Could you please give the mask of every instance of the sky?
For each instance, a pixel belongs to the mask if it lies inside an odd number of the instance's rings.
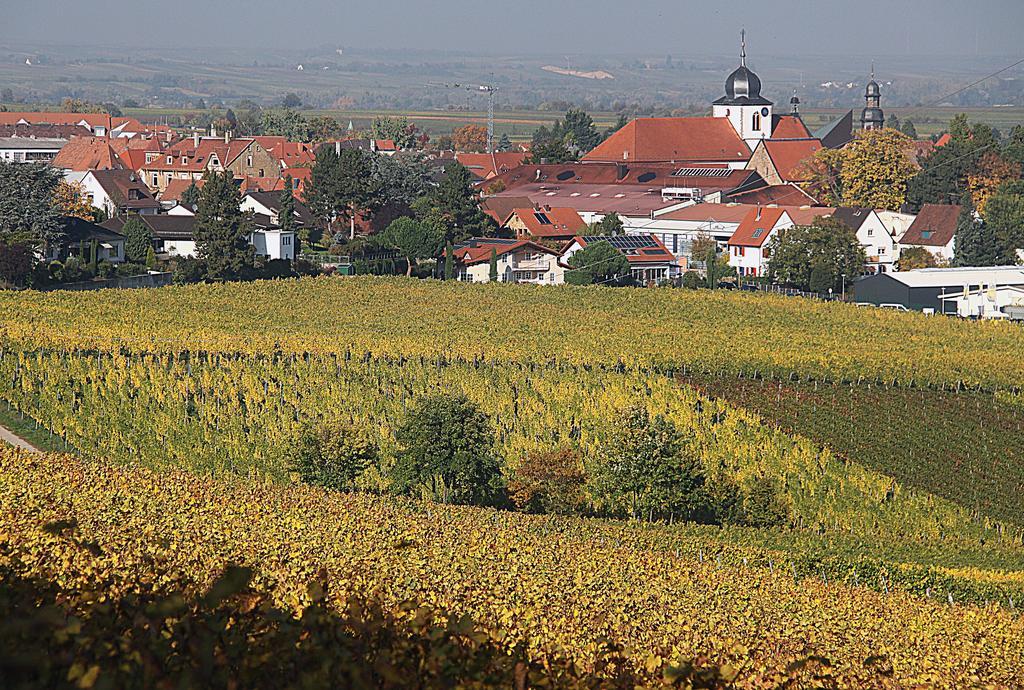
[[[477,0],[379,0],[356,2],[345,0],[131,0],[0,0],[6,39],[28,42],[103,45],[131,42],[140,45],[175,47],[263,45],[274,51],[302,45],[336,44],[346,48],[439,49],[464,52],[526,55],[634,53],[725,54],[735,52],[740,27],[747,28],[750,53],[766,55],[988,55],[1011,56],[1024,54],[1019,32],[1024,25],[1024,0],[762,0],[754,3],[747,0],[521,0],[494,4]]]

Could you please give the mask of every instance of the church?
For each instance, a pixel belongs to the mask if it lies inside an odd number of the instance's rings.
[[[853,138],[853,111],[812,135],[799,115],[799,98],[794,94],[790,100],[791,113],[776,114],[773,102],[761,95],[761,80],[747,65],[745,32],[741,32],[740,64],[725,80],[725,95],[713,102],[711,116],[675,118],[636,118],[587,154],[583,161],[630,163],[671,163],[681,165],[724,167],[732,169],[748,168],[755,153],[762,159],[773,149],[786,149],[789,159],[799,150],[811,153],[820,147],[837,148]],[[861,117],[861,128],[868,129],[884,128],[884,115],[880,107],[880,88],[873,75],[865,93],[866,104]]]

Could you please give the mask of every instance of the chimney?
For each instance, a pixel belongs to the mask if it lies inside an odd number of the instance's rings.
[[[619,181],[624,180],[628,173],[628,166],[623,163],[617,163],[616,166],[616,180]]]
[[[212,123],[210,126],[210,136],[215,138],[216,136],[217,138],[217,132],[215,127]]]
[[[225,144],[229,144],[230,142],[231,135],[230,131],[225,131],[224,136],[224,140]]]
[[[197,130],[193,135],[193,140],[194,146],[197,150],[198,149],[200,144],[200,135]]]

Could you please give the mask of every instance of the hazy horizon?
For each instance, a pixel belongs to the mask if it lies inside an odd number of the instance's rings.
[[[316,0],[297,0],[290,4],[264,0],[223,0],[219,3],[183,0],[173,3],[142,2],[133,4],[126,16],[124,4],[113,0],[83,0],[75,5],[62,0],[37,0],[31,5],[0,0],[8,28],[4,43],[95,46],[116,49],[118,45],[163,48],[259,49],[283,51],[327,44],[361,50],[445,51],[458,53],[541,55],[662,53],[723,55],[738,52],[739,28],[746,28],[750,57],[776,55],[1002,56],[1020,54],[1019,28],[1024,25],[1024,3],[1012,0],[980,0],[969,13],[961,2],[939,6],[926,0],[909,0],[898,7],[882,0],[823,4],[809,0],[782,0],[752,7],[713,7],[704,2],[655,0],[626,3],[607,0],[551,2],[524,0],[513,9],[488,7],[466,0],[449,0],[425,8],[394,0],[379,0],[371,6]]]

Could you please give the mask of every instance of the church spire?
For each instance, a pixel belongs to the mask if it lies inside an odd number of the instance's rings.
[[[746,66],[746,57],[745,34],[745,28],[741,30],[741,66]]]

